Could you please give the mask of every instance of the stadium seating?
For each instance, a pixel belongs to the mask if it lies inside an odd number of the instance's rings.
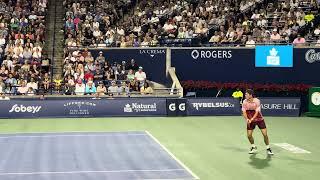
[[[1,65],[0,76],[0,92],[3,92],[11,94],[27,94],[32,95],[40,89],[45,83],[49,81],[48,76],[50,60],[44,56],[43,47],[45,40],[45,20],[47,9],[47,0],[24,0],[20,1],[12,0],[4,0],[0,2],[0,59]]]

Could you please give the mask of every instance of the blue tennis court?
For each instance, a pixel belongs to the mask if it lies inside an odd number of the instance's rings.
[[[3,180],[123,180],[146,179],[199,179],[189,169],[178,160],[148,132],[112,132],[108,133],[39,133],[17,134],[0,134],[0,179]]]

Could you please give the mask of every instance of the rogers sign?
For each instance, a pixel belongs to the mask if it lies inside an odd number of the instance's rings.
[[[191,53],[191,57],[196,60],[197,59],[231,59],[232,57],[232,51],[230,50],[193,50]]]

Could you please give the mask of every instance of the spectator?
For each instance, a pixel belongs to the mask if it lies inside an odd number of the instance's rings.
[[[136,71],[140,68],[139,67],[136,63],[134,59],[131,59],[130,64],[127,65],[129,66],[125,68],[128,70],[130,70],[130,69],[134,71]]]
[[[148,82],[145,82],[144,84],[140,89],[141,94],[152,94],[153,93],[153,89],[150,87]]]
[[[97,93],[99,96],[104,95],[107,93],[107,90],[103,83],[104,82],[99,82],[99,84],[97,88]]]
[[[133,71],[131,68],[128,72],[127,77],[128,82],[129,81],[133,81],[135,77],[134,73],[133,75]]]
[[[119,90],[119,87],[117,86],[115,81],[113,81],[112,80],[111,85],[108,89],[108,93],[109,95],[112,94],[113,95],[118,94]]]
[[[34,78],[31,78],[29,83],[27,83],[27,87],[30,88],[31,86],[33,92],[34,89],[35,90],[39,89],[38,88],[38,82],[37,84],[34,80]]]
[[[28,87],[28,91],[26,92],[27,96],[34,96],[35,95],[34,91],[32,87]]]
[[[146,74],[147,73],[143,72],[143,69],[140,65],[139,69],[135,74],[135,80],[138,81],[143,84],[146,79]]]
[[[122,95],[128,95],[130,93],[130,89],[128,85],[124,80],[121,85],[122,86],[118,88],[118,93]]]
[[[88,81],[86,85],[85,93],[91,95],[97,92],[96,88],[92,81]]]
[[[10,98],[5,95],[6,94],[1,92],[0,95],[0,101],[5,100],[10,100]]]
[[[81,80],[78,80],[76,85],[75,86],[75,94],[78,95],[84,95],[86,91],[86,87],[82,82]]]
[[[298,34],[297,38],[294,39],[293,44],[293,45],[297,46],[301,46],[301,45],[305,44],[306,40],[305,42],[305,38],[304,38],[299,35]]]
[[[279,41],[281,38],[278,32],[277,33],[277,29],[273,29],[273,31],[270,37],[270,40],[275,41]]]
[[[251,36],[249,36],[247,42],[246,40],[246,45],[244,46],[249,47],[255,47],[255,42]]]
[[[17,88],[17,92],[20,94],[26,94],[27,93],[29,88],[27,87],[25,81],[23,81],[20,87]]]

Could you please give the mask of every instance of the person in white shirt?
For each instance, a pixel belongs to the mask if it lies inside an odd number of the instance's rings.
[[[117,27],[117,34],[121,36],[124,36],[125,34],[124,30],[121,25],[118,29]]]
[[[257,22],[257,26],[262,27],[266,27],[267,25],[267,20],[262,17],[264,16],[260,16],[258,21]]]
[[[159,21],[159,17],[156,16],[156,14],[153,14],[153,15],[149,21],[151,23],[158,23]]]
[[[75,86],[75,94],[78,95],[84,95],[85,93],[85,84],[83,84],[81,80],[78,80],[78,82]]]
[[[277,29],[274,29],[272,35],[271,33],[270,39],[273,41],[277,41],[281,39],[280,35],[278,34]]]
[[[0,35],[0,46],[4,46],[6,43],[6,39],[2,36],[4,35]]]
[[[249,47],[255,47],[255,42],[251,36],[249,36],[247,42],[246,40],[246,45],[244,46]]]
[[[27,87],[25,82],[23,81],[21,86],[17,88],[18,93],[23,94],[27,93],[28,89],[28,87]]]
[[[319,27],[315,29],[314,32],[315,35],[319,35],[320,33],[320,27]]]
[[[30,86],[33,90],[37,90],[38,88],[38,84],[33,80],[35,79],[31,78],[29,83],[27,83],[27,87],[30,88]]]
[[[140,65],[139,69],[135,74],[135,80],[140,82],[140,84],[144,84],[143,83],[146,79],[146,74],[147,73],[143,72],[143,69]]]

